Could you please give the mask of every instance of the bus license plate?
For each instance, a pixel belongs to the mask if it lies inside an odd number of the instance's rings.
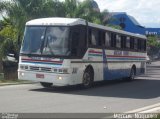
[[[44,74],[36,74],[36,78],[44,79]]]

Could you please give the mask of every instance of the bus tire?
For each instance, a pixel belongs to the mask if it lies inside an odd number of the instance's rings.
[[[51,88],[53,84],[52,83],[40,82],[41,85],[45,88]]]
[[[136,73],[136,67],[134,65],[131,69],[129,79],[128,77],[128,81],[133,81],[135,79]]]
[[[93,68],[92,67],[88,67],[84,72],[83,76],[83,80],[82,85],[84,88],[88,88],[92,87],[94,79],[94,75]]]

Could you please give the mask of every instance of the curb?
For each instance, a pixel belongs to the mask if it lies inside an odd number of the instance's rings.
[[[158,103],[153,105],[152,105],[141,108],[130,111],[124,113],[160,113],[160,103]]]
[[[35,84],[35,82],[24,82],[20,83],[0,83],[0,87],[3,86],[16,85],[29,84]]]

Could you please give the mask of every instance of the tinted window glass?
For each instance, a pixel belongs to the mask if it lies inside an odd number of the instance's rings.
[[[116,35],[116,47],[119,48],[121,47],[121,39],[120,35]]]
[[[134,49],[137,50],[138,48],[138,40],[136,39],[134,39]]]
[[[110,34],[111,33],[107,32],[105,34],[105,46],[110,47],[111,45],[111,39]]]
[[[121,48],[126,48],[126,36],[121,36]]]
[[[92,45],[96,46],[98,43],[98,31],[94,29],[92,29],[91,38],[91,45]]]
[[[133,49],[134,49],[134,38],[130,38],[130,48]]]
[[[126,48],[128,48],[129,50],[130,46],[130,37],[127,37],[126,42]]]
[[[111,34],[111,47],[116,47],[116,34],[112,33]]]

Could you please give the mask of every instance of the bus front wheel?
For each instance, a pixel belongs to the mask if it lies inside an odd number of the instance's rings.
[[[52,87],[53,84],[51,83],[40,82],[40,83],[43,87],[48,88]]]
[[[84,88],[90,88],[92,86],[94,78],[93,80],[94,76],[94,74],[92,68],[87,68],[84,72],[83,76],[83,80],[82,84]]]

